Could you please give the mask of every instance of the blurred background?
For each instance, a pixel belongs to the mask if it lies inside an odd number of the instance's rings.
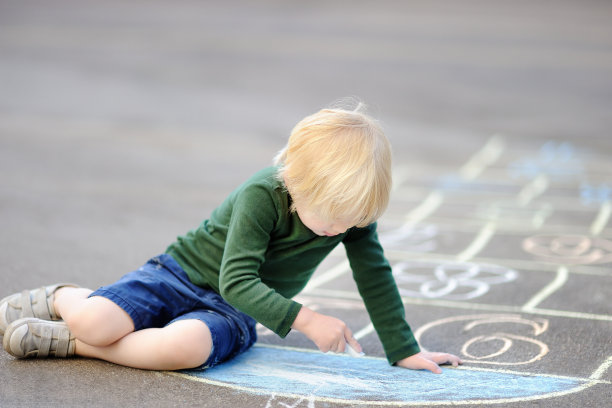
[[[457,168],[494,134],[502,134],[515,148],[525,144],[538,146],[546,140],[568,140],[598,152],[612,153],[612,2],[605,0],[571,1],[424,0],[420,1],[258,1],[60,0],[54,1],[0,0],[0,203],[2,223],[0,260],[6,266],[0,282],[6,289],[41,280],[41,274],[83,281],[83,270],[91,287],[119,276],[165,248],[174,237],[197,225],[235,186],[254,171],[269,164],[297,120],[347,95],[359,97],[369,105],[371,113],[381,120],[395,148],[395,163],[424,173],[432,166]],[[19,274],[28,282],[15,283],[9,277]]]

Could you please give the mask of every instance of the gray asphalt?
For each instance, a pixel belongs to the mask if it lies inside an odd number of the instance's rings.
[[[432,194],[442,193],[442,204],[415,223],[418,233],[388,241],[388,256],[399,271],[401,262],[469,260],[479,264],[496,264],[518,272],[510,282],[493,284],[478,298],[443,296],[433,298],[405,295],[408,319],[415,330],[453,316],[456,320],[421,332],[424,346],[460,354],[468,339],[461,316],[503,313],[548,326],[537,339],[550,351],[529,364],[511,365],[535,354],[528,346],[515,348],[495,363],[466,363],[470,367],[598,380],[581,391],[538,399],[479,404],[503,407],[606,406],[612,398],[612,370],[603,368],[592,377],[612,354],[612,227],[609,221],[612,147],[612,3],[605,1],[471,1],[294,2],[90,1],[0,1],[0,296],[58,281],[74,282],[91,289],[113,281],[162,251],[177,236],[198,225],[233,188],[253,172],[269,164],[296,121],[343,96],[361,97],[383,124],[394,147],[397,186],[387,215],[381,221],[381,235],[390,234],[411,219]],[[87,359],[18,361],[0,350],[0,407],[73,406],[331,407],[352,405],[319,400],[278,397],[192,381],[161,372],[147,372]],[[356,332],[368,323],[367,315],[354,298],[355,290],[347,274],[307,292],[299,299],[346,320]],[[566,248],[545,258],[523,249],[538,234],[591,237],[596,257],[576,259],[592,249]],[[313,349],[313,345],[296,332],[283,341],[261,330],[260,343]],[[369,356],[384,356],[376,335],[366,334],[361,341]],[[485,146],[499,148],[496,160],[468,161]],[[470,244],[494,220],[494,232],[477,252]],[[569,271],[567,279],[546,296],[536,297],[558,277],[563,264]],[[343,257],[339,252],[323,264],[316,276],[323,276]],[[466,166],[485,170],[470,179]],[[513,335],[535,337],[532,333],[518,327]],[[406,282],[399,285],[406,291],[416,290]]]

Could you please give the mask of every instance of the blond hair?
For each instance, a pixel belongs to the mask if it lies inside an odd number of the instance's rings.
[[[376,120],[362,112],[363,105],[361,103],[353,110],[338,108],[324,109],[301,120],[293,129],[287,144],[276,156],[275,162],[279,167],[278,177],[285,182],[285,186],[293,201],[291,210],[296,211],[296,203],[328,221],[344,220],[358,227],[363,227],[372,223],[380,217],[388,205],[391,186],[391,150],[390,145],[381,127]]]

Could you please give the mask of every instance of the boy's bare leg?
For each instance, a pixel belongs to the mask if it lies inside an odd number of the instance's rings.
[[[97,358],[123,365],[136,368],[162,370],[171,370],[197,367],[207,360],[212,348],[212,339],[209,328],[201,321],[193,319],[181,320],[163,328],[150,328],[134,332],[134,325],[130,316],[120,307],[108,299],[96,296],[88,298],[92,291],[88,289],[66,287],[58,290],[55,294],[55,308],[57,313],[68,325],[72,333],[76,338],[76,355]]]
[[[206,324],[199,320],[193,319],[187,319],[175,322],[163,328],[149,328],[130,333],[109,346],[100,347],[88,345],[77,338],[76,343],[76,354],[85,357],[92,357],[127,366],[136,368],[158,370],[174,370],[198,367],[208,359],[212,348],[212,337]]]
[[[113,343],[128,334],[134,331],[134,325],[130,316],[121,308],[109,299],[97,296],[89,298],[88,296],[93,292],[89,289],[81,288],[64,287],[59,289],[55,294],[54,303],[56,312],[68,325],[73,335],[80,340],[92,345],[105,346]]]

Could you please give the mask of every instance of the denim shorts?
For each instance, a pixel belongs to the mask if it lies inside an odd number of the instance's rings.
[[[161,328],[179,320],[196,319],[205,323],[211,331],[213,345],[209,359],[198,369],[205,369],[230,359],[250,348],[257,339],[254,319],[231,306],[214,290],[198,286],[192,283],[183,269],[170,255],[163,254],[153,258],[140,268],[125,275],[113,284],[104,286],[93,292],[90,296],[101,296],[111,300],[127,312],[132,319],[136,330],[147,328]]]

